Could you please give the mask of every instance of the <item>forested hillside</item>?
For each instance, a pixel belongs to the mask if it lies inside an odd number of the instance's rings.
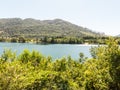
[[[78,26],[69,22],[59,19],[50,20],[46,20],[40,21],[42,20],[37,20],[29,18],[25,19],[15,18],[10,18],[6,19],[0,19],[0,36],[6,37],[4,36],[13,37],[18,37],[22,36],[23,37],[27,37],[31,38],[35,37],[39,38],[40,37],[46,37],[44,36],[49,37],[97,37],[102,35],[104,35],[99,33],[93,32],[93,31],[86,28],[84,28],[80,26]]]

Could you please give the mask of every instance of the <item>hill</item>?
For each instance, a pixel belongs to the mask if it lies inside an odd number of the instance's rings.
[[[62,37],[60,36],[67,37],[97,37],[102,35],[104,34],[93,32],[93,31],[88,29],[71,23],[60,19],[49,20],[45,20],[41,21],[42,20],[37,20],[30,18],[25,19],[17,18],[8,18],[4,19],[0,19],[0,36],[5,37],[5,36],[14,37],[22,36],[27,37],[46,37],[44,36],[51,37]]]
[[[116,35],[116,37],[120,37],[120,33],[119,35]]]

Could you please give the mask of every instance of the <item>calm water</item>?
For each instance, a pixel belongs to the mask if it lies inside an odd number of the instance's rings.
[[[12,49],[12,51],[16,51],[18,55],[20,53],[25,49],[29,49],[30,51],[35,50],[36,50],[42,53],[43,55],[48,56],[52,56],[53,59],[61,58],[62,57],[66,57],[70,55],[72,58],[77,59],[79,58],[79,54],[80,52],[85,53],[83,54],[87,57],[91,57],[89,50],[91,47],[92,46],[96,46],[94,45],[83,45],[75,44],[77,45],[69,44],[54,44],[42,45],[38,44],[22,43],[0,43],[0,55],[3,53],[4,49]]]

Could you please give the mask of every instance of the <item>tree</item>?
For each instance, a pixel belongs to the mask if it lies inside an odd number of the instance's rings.
[[[111,37],[107,43],[108,45],[106,49],[106,54],[108,55],[106,59],[108,60],[110,68],[109,71],[111,76],[113,80],[114,89],[113,87],[112,89],[116,90],[120,90],[120,49],[118,43],[118,41],[116,39],[112,38]]]
[[[25,43],[25,41],[26,41],[24,37],[19,37],[18,41],[21,43]]]
[[[103,62],[104,63],[106,63],[106,66],[109,67],[109,72],[110,76],[112,79],[111,83],[110,81],[109,84],[109,88],[113,90],[120,90],[120,49],[118,43],[119,42],[115,39],[110,37],[106,42],[107,45],[105,46],[100,46],[96,48],[91,50],[91,51],[93,58]]]

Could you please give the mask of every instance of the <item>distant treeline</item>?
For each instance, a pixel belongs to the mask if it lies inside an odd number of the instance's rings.
[[[18,37],[0,37],[0,42],[12,42],[25,43],[29,42],[36,43],[51,44],[86,44],[84,43],[91,44],[105,44],[105,40],[109,38],[107,37],[44,37],[38,38],[34,37],[36,38],[32,38]]]

